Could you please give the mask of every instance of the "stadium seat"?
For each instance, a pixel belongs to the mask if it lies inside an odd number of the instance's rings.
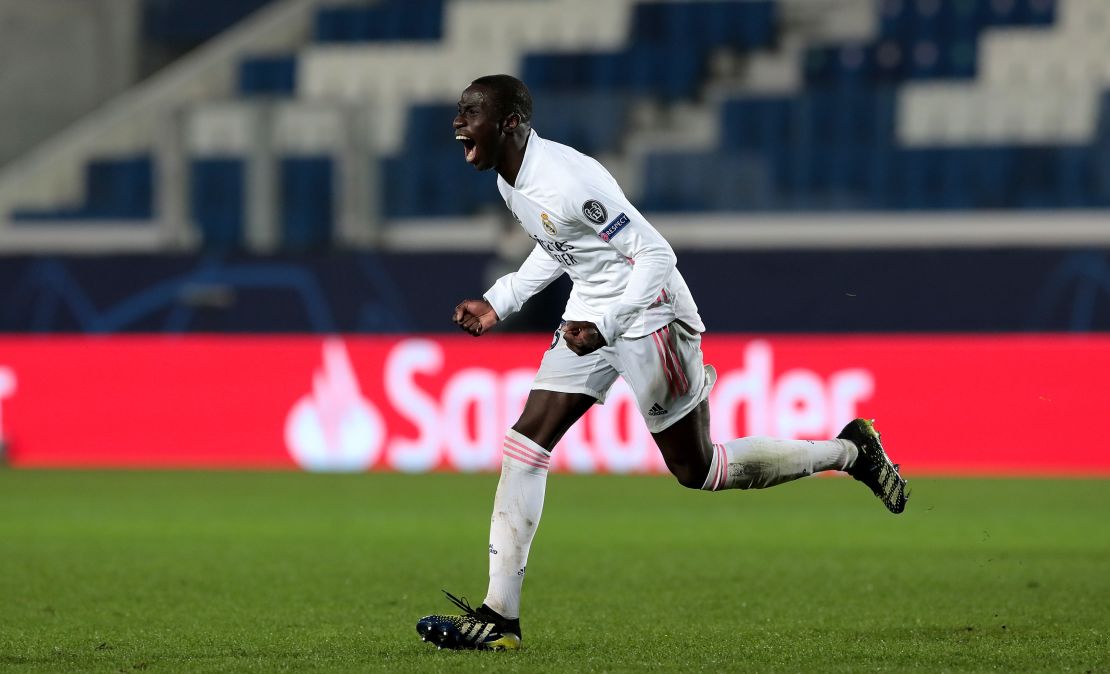
[[[386,158],[381,163],[381,192],[383,200],[383,215],[390,218],[459,216],[472,214],[480,207],[500,203],[500,197],[491,173],[476,171],[464,161],[461,146],[451,146],[444,148],[428,149],[418,154]]]
[[[842,46],[819,46],[808,49],[805,62],[805,80],[812,84],[840,84],[873,81],[894,81],[963,78],[974,78],[977,73],[977,53],[980,36],[990,27],[1051,25],[1055,18],[1055,0],[1015,0],[1003,2],[975,2],[968,0],[921,3],[900,1],[880,3],[877,37],[870,44],[849,46],[860,58],[847,58]]]
[[[526,55],[522,67],[522,76],[536,92],[618,92],[669,99],[687,99],[696,95],[711,51],[717,48],[729,48],[741,51],[767,47],[773,42],[776,16],[774,3],[760,0],[751,2],[710,1],[693,3],[681,2],[639,3],[634,5],[628,46],[618,51],[533,53]]]
[[[436,40],[442,38],[443,28],[443,0],[422,0],[418,2],[403,0],[385,0],[372,5],[326,6],[316,10],[314,34],[316,41],[326,43],[350,43],[380,41],[420,40]]]
[[[277,55],[275,56],[257,56],[244,59],[240,64],[238,87],[240,93],[245,96],[267,95],[272,96],[293,96],[296,88],[296,57],[292,55]]]
[[[189,202],[192,219],[200,231],[206,247],[217,249],[232,249],[241,247],[244,242],[244,228],[246,167],[243,159],[227,157],[198,159],[192,161],[190,167],[190,189]]]
[[[198,43],[213,37],[273,0],[143,0],[142,11],[143,34],[151,41],[177,45]]]
[[[86,165],[84,179],[84,201],[78,206],[53,209],[18,209],[12,212],[12,219],[18,221],[63,220],[149,220],[153,214],[153,198],[154,168],[152,159],[148,154],[132,157],[93,160]]]
[[[281,225],[281,247],[286,250],[300,251],[323,248],[330,242],[334,228],[334,171],[331,156],[317,157],[287,157],[280,160],[279,214]]]
[[[635,43],[663,47],[673,52],[695,49],[704,52],[714,48],[729,47],[740,49],[753,49],[769,46],[775,38],[776,3],[767,1],[737,2],[709,1],[705,2],[674,2],[640,3],[634,6],[630,39]],[[691,40],[691,36],[697,36],[697,40]]]
[[[552,140],[569,145],[588,155],[593,155],[616,150],[620,145],[622,135],[627,124],[629,103],[628,98],[615,92],[537,93],[534,97],[534,126],[541,135]]]
[[[752,155],[741,153],[658,152],[648,155],[645,166],[645,183],[644,196],[641,202],[644,211],[693,212],[708,210],[767,210],[779,208],[783,205],[773,189],[765,165]]]

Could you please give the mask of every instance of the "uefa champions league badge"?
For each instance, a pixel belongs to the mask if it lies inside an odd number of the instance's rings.
[[[597,200],[592,199],[585,202],[582,206],[582,211],[585,217],[596,225],[601,225],[605,223],[607,219],[607,211],[602,203]]]
[[[551,221],[549,216],[546,212],[542,212],[541,217],[542,225],[545,232],[552,236],[557,236],[557,226]]]

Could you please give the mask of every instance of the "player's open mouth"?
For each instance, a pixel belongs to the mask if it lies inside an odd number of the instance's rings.
[[[476,142],[468,136],[461,134],[456,134],[455,139],[463,143],[466,161],[469,163],[474,163],[477,155]]]

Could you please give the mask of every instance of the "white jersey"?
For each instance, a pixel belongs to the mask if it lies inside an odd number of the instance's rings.
[[[686,283],[676,267],[676,256],[666,240],[630,203],[612,176],[599,162],[569,147],[542,138],[532,129],[514,187],[498,176],[497,185],[513,216],[537,244],[517,272],[502,277],[483,295],[502,319],[519,309],[525,302],[565,272],[572,278],[573,288],[562,319],[593,322],[610,346],[619,337],[644,337],[677,319],[699,333],[705,329]]]

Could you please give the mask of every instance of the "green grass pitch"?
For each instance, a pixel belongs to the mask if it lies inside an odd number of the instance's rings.
[[[488,522],[496,475],[309,475],[293,473],[55,472],[0,470],[0,671],[208,672],[247,671],[678,671],[1108,671],[1110,658],[1110,481],[915,479],[906,515],[892,517],[865,488],[846,478],[815,478],[760,492],[698,493],[657,477],[553,475],[525,586],[522,652],[488,653],[440,651],[419,641],[413,627],[420,615],[449,609],[440,587],[480,603],[485,587]]]

